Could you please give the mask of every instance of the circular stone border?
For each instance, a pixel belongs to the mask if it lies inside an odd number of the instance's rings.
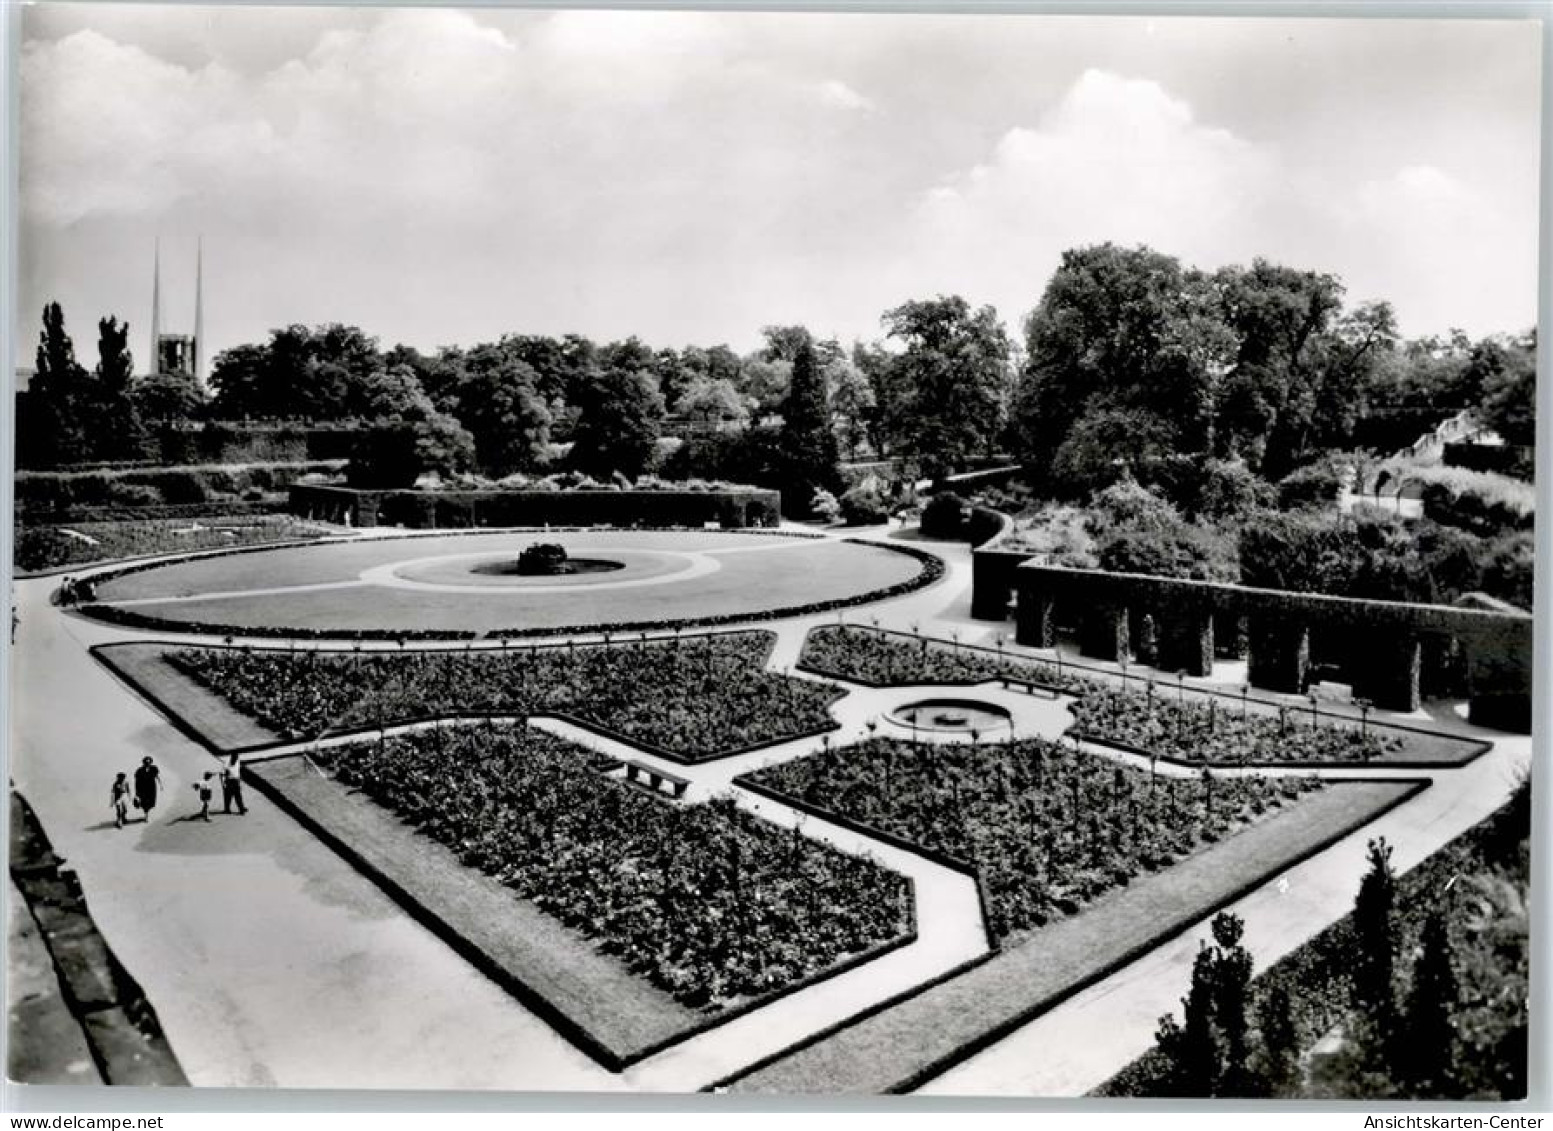
[[[897,726],[935,734],[970,735],[973,729],[984,735],[1013,729],[1013,713],[1005,707],[988,701],[967,696],[956,697],[938,696],[904,702],[892,707],[885,714],[886,720]],[[969,722],[937,721],[930,715],[928,721],[906,717],[906,713],[914,711],[920,714],[934,709],[945,711],[973,711],[991,717],[985,724],[972,727]]]
[[[627,559],[624,577],[612,577],[613,571],[597,576],[599,580],[588,580],[586,575],[516,576],[494,577],[489,581],[454,581],[426,580],[408,575],[415,570],[430,570],[441,565],[497,557],[491,551],[463,554],[446,554],[393,562],[363,569],[357,579],[365,584],[384,588],[469,595],[537,591],[560,593],[645,587],[693,580],[720,571],[721,564],[707,552],[608,547],[591,551],[618,555]],[[633,571],[631,559],[648,560],[639,572]],[[678,568],[654,568],[664,561]]]

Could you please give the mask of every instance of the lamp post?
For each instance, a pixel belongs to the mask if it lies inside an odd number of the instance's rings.
[[[1373,707],[1373,703],[1370,699],[1364,698],[1360,698],[1353,701],[1359,707],[1361,714],[1361,738],[1367,737],[1367,721],[1368,715]]]

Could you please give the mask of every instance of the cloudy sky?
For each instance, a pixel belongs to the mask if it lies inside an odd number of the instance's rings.
[[[248,9],[42,3],[25,10],[21,64],[21,237],[18,344],[28,364],[41,304],[61,300],[81,352],[90,354],[94,319],[111,312],[131,321],[137,358],[145,358],[153,241],[162,242],[165,330],[191,327],[195,235],[204,237],[206,337],[215,351],[289,322],[355,322],[386,343],[469,344],[511,331],[641,337],[655,345],[756,344],[762,324],[798,322],[845,340],[878,338],[880,312],[907,299],[953,292],[995,306],[1013,330],[1035,304],[1063,249],[1101,241],[1148,244],[1206,268],[1259,256],[1340,275],[1352,300],[1390,299],[1405,333],[1520,331],[1536,321],[1539,24],[1512,22],[742,14],[492,10]]]

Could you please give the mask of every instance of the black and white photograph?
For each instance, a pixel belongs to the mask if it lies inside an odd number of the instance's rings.
[[[900,11],[41,2],[9,9],[14,140],[8,435],[6,1101],[22,1111],[112,1088],[443,1093],[696,1096],[729,1107],[777,1097],[1136,1101],[1547,1102],[1545,949],[1548,861],[1533,850],[1533,738],[1539,272],[1548,9],[1443,15]]]

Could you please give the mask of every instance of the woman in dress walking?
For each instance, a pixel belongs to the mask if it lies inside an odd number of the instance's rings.
[[[156,803],[160,777],[159,770],[150,756],[145,756],[134,774],[135,804],[144,814],[143,820],[148,822],[150,813]]]

